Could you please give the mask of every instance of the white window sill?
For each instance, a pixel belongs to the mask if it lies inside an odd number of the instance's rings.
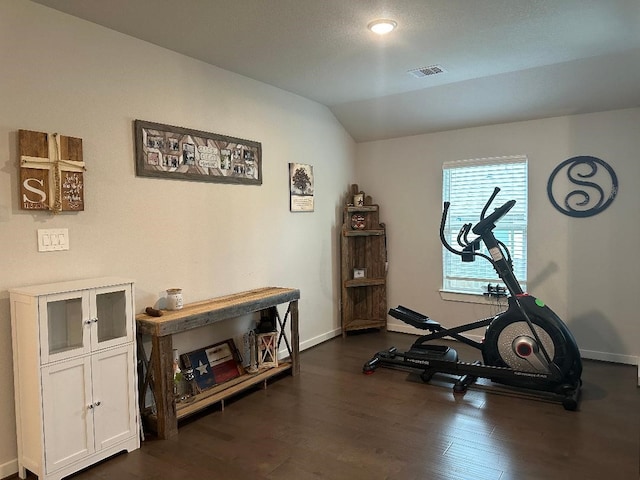
[[[459,302],[490,305],[494,305],[498,304],[503,305],[507,305],[507,298],[505,297],[496,298],[478,294],[469,294],[440,290],[440,295],[442,300]]]

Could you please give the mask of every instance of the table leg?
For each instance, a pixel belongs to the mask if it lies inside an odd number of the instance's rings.
[[[161,439],[166,439],[178,434],[176,411],[173,389],[173,368],[172,335],[159,337],[153,336],[152,341],[153,348],[152,361],[153,377],[154,381],[153,388],[156,401],[157,417],[157,436]]]
[[[300,373],[299,352],[299,334],[298,301],[297,300],[290,302],[291,328],[291,340],[292,352],[291,356],[292,364],[292,375],[295,376]]]

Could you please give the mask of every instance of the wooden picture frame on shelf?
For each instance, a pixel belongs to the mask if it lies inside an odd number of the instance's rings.
[[[184,369],[193,369],[195,383],[199,392],[220,384],[240,376],[244,373],[238,351],[232,338],[209,346],[182,354],[181,359]]]

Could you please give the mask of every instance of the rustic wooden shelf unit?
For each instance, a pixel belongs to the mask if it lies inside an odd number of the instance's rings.
[[[143,335],[151,336],[152,348],[147,367],[146,377],[141,386],[140,396],[141,406],[144,407],[147,386],[151,387],[155,401],[157,414],[146,415],[147,425],[155,431],[160,439],[166,439],[178,433],[178,420],[194,413],[214,403],[221,402],[233,395],[256,384],[265,383],[269,378],[288,371],[294,376],[299,374],[299,349],[298,302],[301,292],[297,289],[277,287],[266,287],[195,303],[187,304],[180,310],[172,311],[164,311],[162,316],[154,317],[144,314],[136,315],[138,343],[141,349]],[[277,367],[262,370],[256,374],[247,374],[199,393],[193,401],[176,404],[173,393],[173,346],[172,335],[192,329],[207,326],[220,321],[271,308],[288,302],[288,308],[283,320],[278,316],[278,344],[283,339],[290,353],[290,357],[279,362]],[[287,334],[286,324],[290,316],[290,338]],[[141,355],[146,363],[146,354],[142,350]]]
[[[386,228],[379,218],[379,206],[372,203],[372,196],[366,196],[354,183],[352,187],[343,211],[343,225],[341,231],[341,275],[342,279],[341,292],[341,308],[342,332],[344,337],[350,331],[369,329],[373,328],[382,329],[386,328],[387,307],[386,290],[387,257],[386,246]],[[360,194],[363,201],[357,205],[354,200],[354,196]],[[359,270],[365,275],[356,277],[355,270]]]

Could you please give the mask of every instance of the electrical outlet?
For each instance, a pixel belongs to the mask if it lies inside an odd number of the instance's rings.
[[[69,240],[68,229],[64,228],[65,229],[38,229],[38,251],[42,252],[47,251],[54,251],[69,250]]]

